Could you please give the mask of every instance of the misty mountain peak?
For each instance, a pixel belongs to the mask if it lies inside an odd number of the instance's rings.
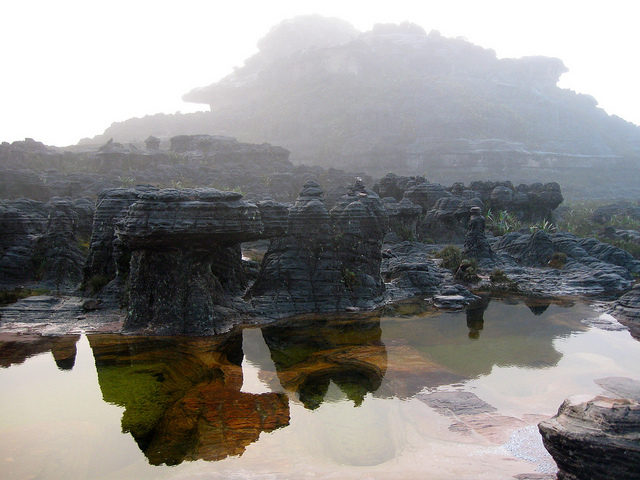
[[[288,56],[297,51],[313,48],[324,48],[346,43],[357,37],[361,33],[345,20],[317,15],[305,15],[284,20],[272,28],[258,43],[260,54],[271,59]]]

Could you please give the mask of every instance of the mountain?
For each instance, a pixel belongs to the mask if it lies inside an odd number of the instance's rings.
[[[640,154],[640,128],[598,108],[595,98],[557,87],[560,76],[568,70],[560,59],[545,57],[499,59],[494,52],[459,38],[447,38],[434,31],[427,33],[417,24],[378,24],[370,31],[361,33],[342,20],[308,15],[287,20],[274,27],[258,44],[259,51],[242,66],[215,84],[190,90],[183,99],[209,105],[212,112],[178,115],[157,115],[113,124],[97,141],[113,138],[119,141],[140,141],[149,135],[162,136],[190,133],[208,133],[233,136],[245,141],[278,144],[290,149],[292,161],[329,166],[347,166],[379,176],[389,171],[404,174],[425,174],[432,180],[446,182],[510,177],[514,181],[560,181],[567,192],[600,192],[603,196],[640,194],[629,180],[628,169],[638,169]]]

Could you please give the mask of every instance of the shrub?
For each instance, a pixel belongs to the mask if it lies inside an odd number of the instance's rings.
[[[461,250],[457,247],[453,245],[449,245],[445,247],[439,252],[435,256],[443,260],[441,266],[448,269],[455,273],[463,260],[463,254]]]
[[[87,288],[91,294],[96,294],[101,290],[109,283],[111,279],[104,275],[100,274],[96,274],[89,279],[87,283]]]
[[[505,210],[494,212],[490,209],[489,209],[486,215],[486,228],[490,230],[495,236],[503,235],[507,233],[519,230],[523,226],[516,216]]]
[[[347,289],[351,290],[359,284],[358,279],[355,273],[352,271],[346,268],[344,268],[342,274],[342,278],[343,282]]]
[[[490,277],[490,281],[493,283],[504,283],[509,282],[511,281],[502,269],[495,269],[491,272]]]
[[[554,252],[549,262],[548,261],[548,266],[558,269],[562,269],[565,264],[567,259],[567,255],[565,253],[561,252]]]
[[[548,233],[555,233],[557,230],[557,226],[547,220],[542,220],[538,222],[529,226],[530,233],[534,233],[537,231],[544,231]]]
[[[455,273],[455,278],[462,281],[467,283],[471,283],[475,282],[479,280],[477,273],[477,261],[474,259],[464,259],[460,264]]]
[[[404,241],[415,241],[415,236],[411,228],[408,227],[404,225],[401,225],[398,230],[398,234],[400,238]]]

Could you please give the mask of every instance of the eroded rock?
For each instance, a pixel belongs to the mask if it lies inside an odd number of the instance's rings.
[[[538,425],[546,449],[551,453],[559,468],[558,480],[606,480],[610,479],[623,480],[640,478],[640,404],[633,400],[599,396],[590,400],[580,397],[573,397],[564,401],[555,417]]]

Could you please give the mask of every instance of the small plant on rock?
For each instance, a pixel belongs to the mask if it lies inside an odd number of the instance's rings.
[[[471,283],[476,282],[480,279],[477,274],[477,261],[474,259],[463,259],[459,266],[455,272],[454,277],[458,280],[462,281],[466,283]]]
[[[554,252],[549,262],[548,261],[548,266],[557,269],[562,269],[565,264],[567,259],[567,255],[565,253],[561,252]]]
[[[499,236],[511,232],[517,231],[522,227],[521,223],[515,215],[505,210],[494,212],[490,209],[489,209],[486,215],[486,228],[491,231],[494,235]]]
[[[538,222],[529,226],[529,229],[532,234],[538,231],[544,231],[548,233],[555,233],[557,230],[557,226],[545,219]]]
[[[502,269],[494,269],[491,273],[489,278],[492,283],[504,283],[509,282],[511,281]]]
[[[358,285],[358,279],[355,273],[352,271],[346,268],[344,268],[342,272],[342,278],[343,282],[347,289],[351,290]]]
[[[108,284],[110,280],[107,276],[100,274],[96,274],[90,278],[87,282],[87,288],[91,294],[96,294],[101,290]]]
[[[463,259],[463,254],[460,248],[453,245],[449,245],[445,247],[439,252],[435,256],[442,259],[442,267],[446,268],[454,272],[458,269]]]

